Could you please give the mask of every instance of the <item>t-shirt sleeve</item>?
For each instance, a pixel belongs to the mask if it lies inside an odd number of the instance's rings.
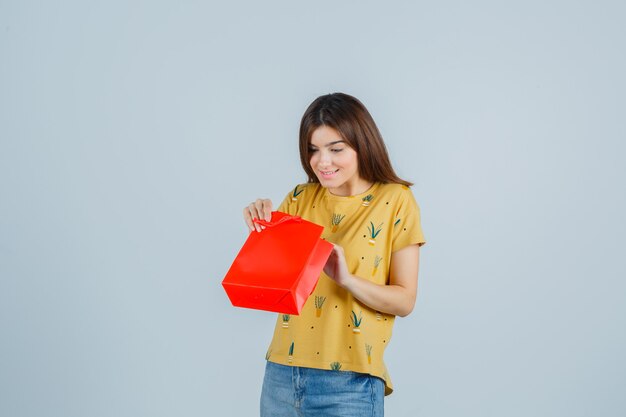
[[[415,199],[411,190],[404,187],[398,202],[398,207],[395,216],[393,229],[392,252],[394,252],[412,244],[417,244],[421,246],[426,243],[421,226],[420,208]]]

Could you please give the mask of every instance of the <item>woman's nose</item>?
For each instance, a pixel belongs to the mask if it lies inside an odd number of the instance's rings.
[[[331,161],[331,155],[327,152],[321,152],[320,155],[320,164],[325,166],[326,165],[330,165]]]

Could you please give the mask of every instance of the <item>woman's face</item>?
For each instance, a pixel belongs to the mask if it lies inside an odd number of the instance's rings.
[[[309,144],[310,164],[321,185],[326,188],[333,194],[343,196],[354,195],[366,191],[369,186],[368,182],[361,179],[358,173],[358,166],[357,153],[344,141],[339,132],[332,128],[325,126],[321,126],[314,131]]]

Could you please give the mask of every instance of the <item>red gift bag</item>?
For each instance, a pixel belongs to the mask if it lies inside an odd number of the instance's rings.
[[[299,314],[305,302],[315,288],[321,272],[333,248],[332,244],[320,238],[324,227],[298,217],[279,212],[273,212],[271,222],[256,221],[267,228],[261,232],[251,232],[223,280],[222,284],[231,302],[235,306],[271,311],[287,314]]]

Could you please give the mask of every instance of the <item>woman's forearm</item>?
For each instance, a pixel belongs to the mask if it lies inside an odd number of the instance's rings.
[[[411,313],[415,305],[416,295],[414,291],[399,285],[380,285],[360,277],[353,275],[344,278],[341,286],[345,289],[352,293],[354,297],[364,304],[373,309],[380,312],[404,317]]]

